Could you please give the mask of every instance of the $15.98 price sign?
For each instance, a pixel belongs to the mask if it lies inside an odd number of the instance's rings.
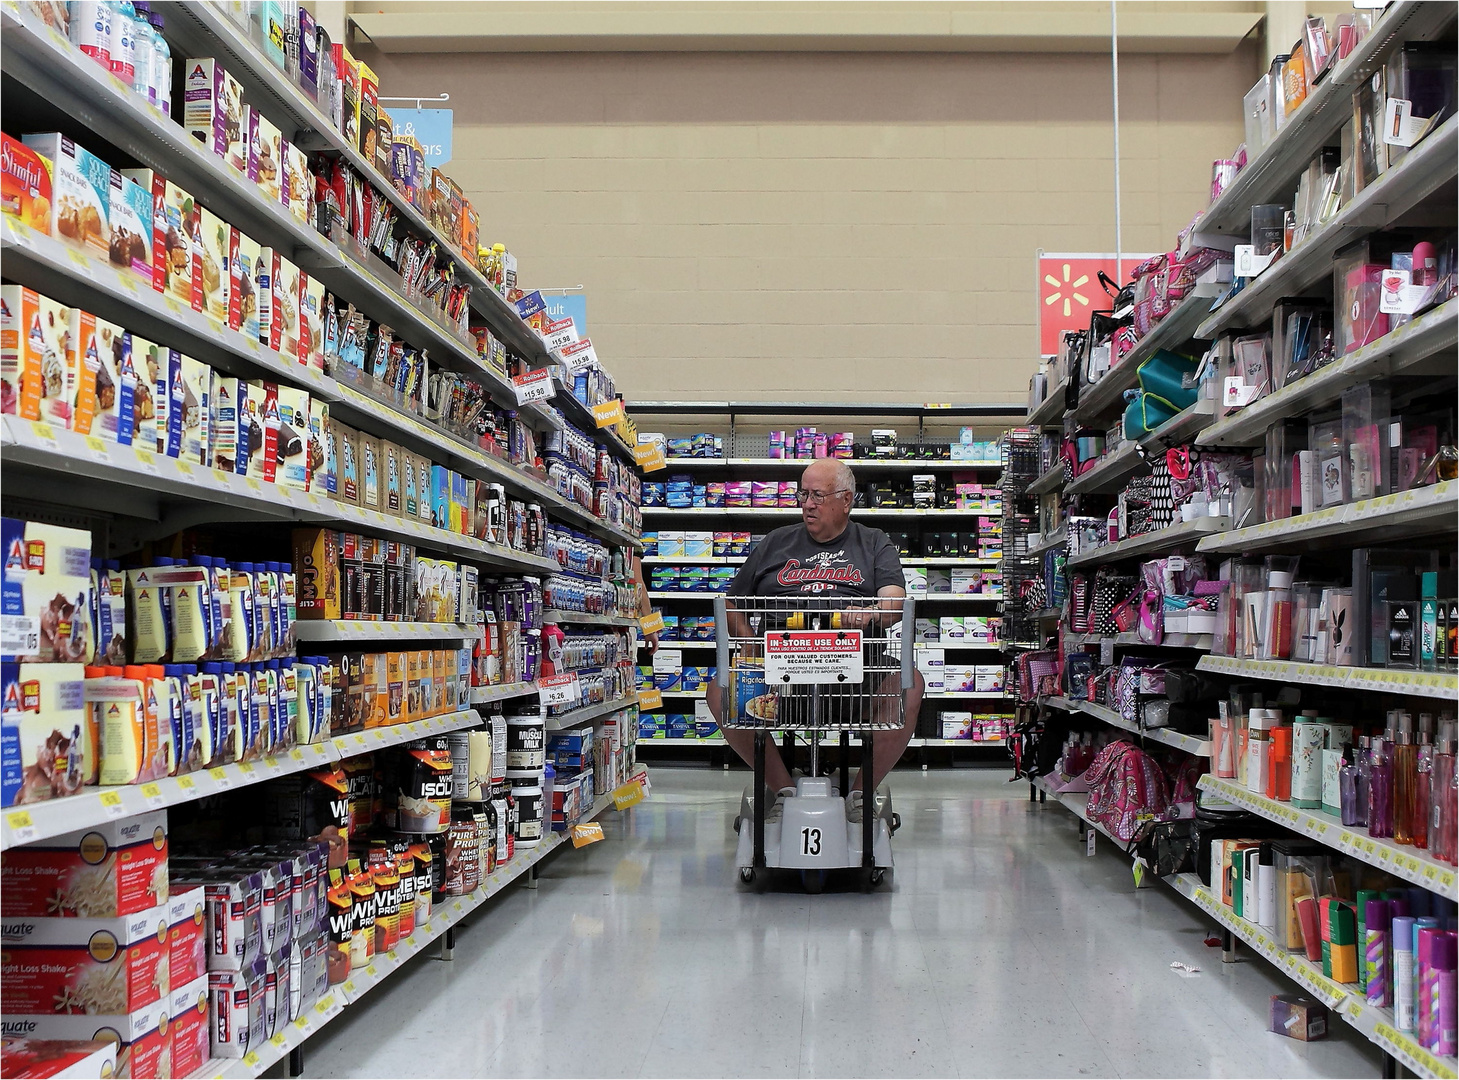
[[[804,685],[813,684],[843,685],[862,682],[863,676],[862,632],[858,630],[824,630],[820,631],[776,631],[764,634],[764,677],[767,685],[780,684]]]

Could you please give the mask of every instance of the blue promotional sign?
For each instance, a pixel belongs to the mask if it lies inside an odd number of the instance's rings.
[[[525,320],[538,312],[543,311],[545,306],[540,292],[534,291],[517,300],[515,306],[520,317]]]
[[[549,320],[559,321],[570,316],[574,321],[574,329],[580,338],[588,335],[586,320],[586,295],[581,293],[544,297],[545,306],[544,310]]]
[[[435,109],[389,108],[389,112],[393,126],[393,135],[397,138],[408,135],[414,138],[422,147],[424,161],[427,167],[441,167],[450,161],[452,156],[453,111],[449,109]]]

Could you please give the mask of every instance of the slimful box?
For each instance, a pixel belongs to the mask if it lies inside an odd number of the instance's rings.
[[[52,195],[49,232],[66,243],[102,259],[108,258],[111,240],[110,213],[112,168],[59,132],[24,135],[21,143],[52,163]]]
[[[50,234],[52,229],[52,210],[55,204],[53,188],[53,165],[50,159],[10,135],[0,133],[0,206],[5,214],[38,231]]]

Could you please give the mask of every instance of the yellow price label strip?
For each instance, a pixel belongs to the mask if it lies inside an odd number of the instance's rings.
[[[162,805],[164,798],[160,785],[154,782],[141,785],[141,792],[144,799],[149,807],[155,808]]]
[[[209,775],[213,781],[223,788],[231,787],[232,779],[227,770],[222,767],[216,767],[208,771]]]
[[[126,810],[122,796],[119,791],[109,790],[100,793],[99,798],[104,814],[109,818],[118,818],[126,816]]]
[[[184,775],[177,777],[177,784],[180,790],[186,793],[190,793],[196,790],[196,784],[192,777]]]

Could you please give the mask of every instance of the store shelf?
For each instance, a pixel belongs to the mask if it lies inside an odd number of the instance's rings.
[[[1201,518],[1187,522],[1181,522],[1163,529],[1106,545],[1070,556],[1066,562],[1066,567],[1112,562],[1119,559],[1174,550],[1183,546],[1194,545],[1199,538],[1228,531],[1230,527],[1230,518]]]
[[[1207,774],[1199,779],[1200,788],[1293,830],[1403,879],[1450,898],[1458,898],[1455,867],[1433,858],[1426,850],[1398,844],[1390,838],[1371,838],[1363,828],[1351,829],[1342,825],[1340,817],[1317,810],[1304,809],[1251,792],[1234,780]]]
[[[1079,425],[1088,425],[1102,418],[1112,417],[1123,411],[1123,393],[1138,384],[1138,366],[1161,349],[1178,351],[1194,337],[1209,340],[1210,336],[1197,331],[1209,312],[1212,301],[1226,289],[1225,285],[1205,284],[1196,286],[1170,313],[1136,344],[1128,354],[1096,383],[1081,390],[1079,404],[1072,414]]]
[[[300,620],[295,623],[297,639],[301,642],[315,642],[326,643],[348,641],[379,642],[420,640],[461,641],[479,638],[482,632],[482,626],[448,623],[333,620]]]
[[[181,350],[224,371],[250,377],[263,373],[301,386],[313,396],[330,404],[334,417],[395,441],[479,479],[502,483],[507,489],[610,540],[624,544],[634,539],[629,533],[608,524],[556,492],[543,477],[501,459],[356,388],[262,346],[254,338],[213,324],[206,316],[152,291],[130,274],[89,257],[8,217],[0,225],[0,250],[4,254],[7,276],[62,302],[71,303]]]
[[[744,517],[798,518],[802,514],[800,508],[738,507],[711,507],[677,508],[654,506],[641,507],[643,517]],[[933,509],[927,510],[907,508],[855,508],[851,511],[853,519],[872,518],[938,518],[980,516],[991,517],[1002,516],[1002,509]]]
[[[471,702],[473,706],[487,704],[537,694],[536,682],[517,682],[492,686],[473,687],[471,694]]]
[[[1096,463],[1085,472],[1074,478],[1064,489],[1070,495],[1110,492],[1119,489],[1127,479],[1148,466],[1146,458],[1141,454],[1139,444],[1132,440],[1126,440],[1116,449],[1100,457]]]
[[[715,557],[711,556],[701,557],[675,556],[644,556],[640,559],[643,565],[740,565],[747,561],[746,557]]]
[[[979,470],[1002,469],[1001,460],[960,461],[949,459],[893,459],[857,458],[842,460],[855,471],[918,471],[941,470]],[[793,468],[802,470],[819,459],[785,458],[708,458],[679,456],[667,458],[668,468]]]
[[[614,427],[600,428],[590,406],[578,400],[560,379],[554,378],[555,394],[550,403],[559,408],[566,420],[590,436],[595,436],[617,456],[629,465],[635,465],[636,461],[633,448],[629,446]]]
[[[0,850],[59,836],[109,821],[185,803],[288,774],[315,769],[350,756],[420,738],[425,735],[475,726],[481,718],[471,709],[418,721],[333,737],[327,742],[296,747],[281,755],[233,764],[138,785],[87,788],[77,795],[6,809],[0,822]]]
[[[1064,610],[1061,605],[1060,607],[1049,607],[1041,609],[1035,613],[1032,617],[1035,621],[1042,622],[1060,617]]]
[[[562,714],[546,717],[546,726],[548,731],[555,731],[591,720],[637,705],[638,701],[637,690],[632,695],[599,704],[580,707]]]
[[[17,466],[31,466],[68,477],[71,497],[76,504],[158,517],[158,500],[180,499],[249,514],[263,514],[280,520],[333,525],[375,536],[399,540],[492,566],[536,572],[558,570],[557,562],[414,521],[339,502],[317,492],[306,492],[161,456],[136,446],[124,446],[42,423],[0,416],[0,443],[7,472]],[[12,495],[17,491],[15,479],[6,477]],[[119,502],[117,486],[129,489]]]
[[[1254,447],[1263,445],[1268,428],[1280,420],[1305,416],[1322,407],[1335,404],[1349,388],[1395,375],[1452,373],[1454,366],[1453,352],[1459,332],[1459,299],[1451,299],[1352,353],[1212,424],[1197,436],[1201,446]]]
[[[1194,232],[1247,236],[1250,224],[1250,207],[1255,204],[1277,202],[1289,197],[1298,175],[1320,148],[1335,141],[1340,126],[1352,118],[1351,89],[1370,74],[1395,42],[1431,40],[1454,19],[1453,7],[1419,0],[1403,0],[1390,4],[1376,25],[1345,60],[1335,62],[1325,78],[1310,87],[1305,101],[1288,117],[1281,131],[1255,155],[1198,220]]]
[[[1010,699],[1010,694],[1005,691],[960,691],[941,691],[924,693],[924,700],[981,699]]]
[[[1001,560],[990,558],[952,556],[948,557],[909,557],[900,559],[902,566],[939,567],[974,567],[995,568],[1001,565]]]
[[[1030,484],[1026,490],[1026,494],[1032,496],[1040,496],[1060,490],[1064,482],[1065,470],[1064,461],[1061,459]]]
[[[1116,710],[1094,703],[1074,700],[1063,697],[1051,697],[1044,700],[1048,705],[1065,711],[1081,713],[1113,726],[1150,740],[1174,747],[1197,756],[1206,757],[1210,755],[1210,741],[1164,728],[1144,729],[1136,722],[1127,720]]]
[[[1101,645],[1103,641],[1108,640],[1116,647],[1161,648],[1189,648],[1207,651],[1212,647],[1213,634],[1164,633],[1160,644],[1154,645],[1141,641],[1136,632],[1123,632],[1116,635],[1102,635],[1091,633],[1079,633],[1069,632],[1064,634],[1063,640],[1066,648],[1071,647],[1079,648],[1091,645]]]
[[[1439,698],[1452,701],[1459,697],[1459,674],[1451,673],[1408,671],[1395,669],[1324,665],[1282,660],[1257,660],[1208,655],[1200,658],[1197,664],[1199,670],[1246,679],[1258,679],[1409,696]]]
[[[1008,745],[1004,740],[940,739],[914,737],[908,744],[909,748],[1004,748]],[[721,738],[640,738],[637,744],[640,748],[667,747],[682,748],[687,747],[726,748],[728,744]],[[849,743],[853,747],[860,747],[860,739],[854,736]]]
[[[1203,538],[1195,549],[1200,552],[1247,553],[1295,548],[1302,549],[1316,543],[1358,546],[1367,542],[1407,541],[1420,536],[1453,534],[1456,528],[1455,510],[1459,507],[1459,481],[1454,480],[1270,522]]]
[[[919,604],[923,602],[1001,602],[1005,597],[1001,593],[944,593],[910,594],[911,598],[916,600]]]
[[[551,832],[533,848],[518,848],[514,859],[491,874],[477,890],[462,897],[448,897],[425,924],[403,939],[395,950],[377,956],[364,970],[332,988],[306,1019],[291,1024],[260,1048],[237,1060],[212,1059],[196,1076],[230,1080],[260,1077],[351,1005],[357,1003],[410,960],[571,839],[568,832]],[[611,793],[599,799],[577,822],[593,821],[614,803]]]
[[[661,689],[661,695],[665,697],[692,698],[703,699],[707,697],[707,690]]]
[[[667,640],[660,638],[660,649],[672,649],[676,650],[687,649],[717,649],[717,641],[689,641]]]
[[[1128,845],[1114,837],[1103,824],[1093,821],[1089,816],[1087,807],[1089,798],[1088,793],[1067,793],[1054,791],[1049,785],[1045,776],[1039,776],[1032,781],[1032,786],[1046,793],[1048,798],[1062,805],[1088,826],[1108,839],[1124,852]]]
[[[1194,873],[1184,873],[1163,879],[1176,891],[1193,902],[1228,930],[1315,996],[1352,1026],[1419,1076],[1454,1080],[1456,1073],[1455,1057],[1439,1057],[1422,1048],[1411,1034],[1396,1031],[1393,1010],[1369,1005],[1357,984],[1340,984],[1322,974],[1321,966],[1310,961],[1303,954],[1290,952],[1268,936],[1267,929],[1238,916],[1205,886]]]
[[[1062,526],[1054,532],[1049,534],[1039,534],[1036,542],[1026,550],[1028,555],[1036,555],[1067,544],[1067,528]]]
[[[1451,117],[1343,207],[1339,213],[1315,230],[1212,313],[1200,326],[1198,335],[1210,339],[1229,329],[1267,326],[1275,302],[1284,297],[1297,296],[1310,287],[1331,280],[1334,252],[1359,239],[1362,234],[1390,226],[1447,183],[1452,184],[1455,174],[1455,158],[1459,151],[1459,118]]]
[[[638,627],[638,620],[633,617],[570,611],[548,608],[543,613],[543,622],[576,625]]]
[[[1065,409],[1065,395],[1068,379],[1064,379],[1049,388],[1046,396],[1039,404],[1029,411],[1025,423],[1031,427],[1043,427],[1054,426],[1062,419]]]

